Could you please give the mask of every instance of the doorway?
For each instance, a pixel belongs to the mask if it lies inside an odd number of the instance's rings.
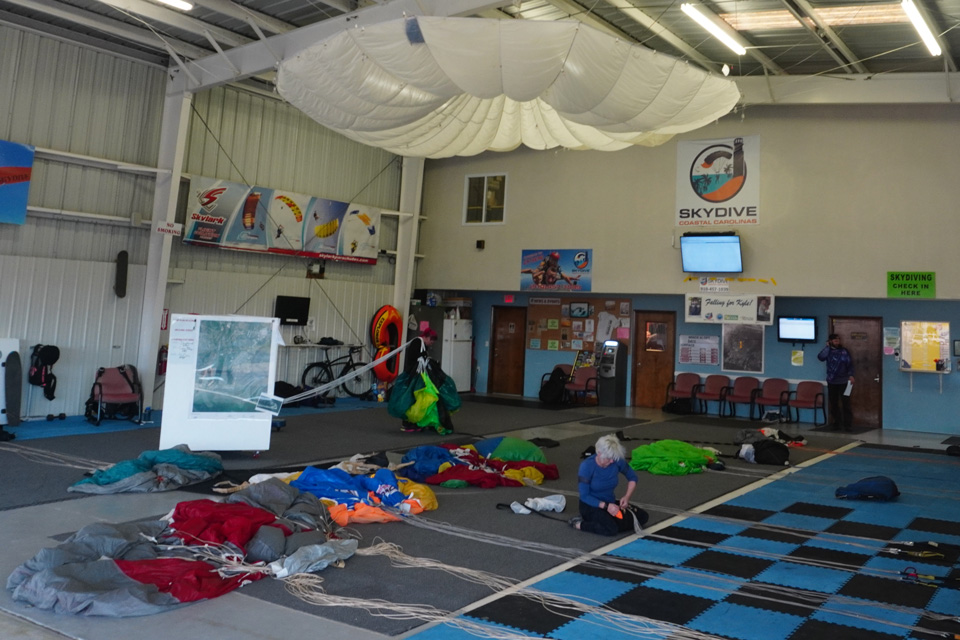
[[[526,308],[493,306],[492,332],[492,340],[488,373],[488,392],[522,396],[524,389],[525,340],[526,330]]]
[[[874,317],[861,317],[831,316],[829,320],[830,332],[838,334],[842,344],[850,353],[853,361],[855,384],[850,397],[854,426],[861,427],[882,428],[882,318]]]
[[[634,315],[634,325],[636,329],[633,353],[632,406],[654,408],[661,408],[665,401],[666,388],[674,377],[676,314],[672,312],[644,311],[636,311]]]

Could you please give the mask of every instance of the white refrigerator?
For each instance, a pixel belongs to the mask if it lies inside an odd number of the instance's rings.
[[[442,336],[441,367],[445,373],[454,379],[458,392],[471,391],[472,357],[473,345],[472,320],[458,319],[444,319]]]

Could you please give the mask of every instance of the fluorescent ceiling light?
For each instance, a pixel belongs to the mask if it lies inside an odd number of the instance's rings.
[[[832,27],[906,23],[908,19],[900,2],[875,5],[853,5],[829,7],[819,7],[815,9],[817,18],[823,23]],[[789,29],[799,29],[802,25],[792,13],[786,10],[721,13],[717,16],[737,31],[751,31]],[[804,18],[810,27],[816,26],[810,18]]]
[[[940,56],[942,52],[938,42],[913,0],[903,0],[902,5],[903,10],[910,19],[918,33],[930,52],[932,56]]]
[[[179,9],[183,11],[188,11],[192,10],[193,6],[191,3],[180,0],[156,0],[160,3],[166,5]]]
[[[682,3],[680,9],[734,52],[741,56],[746,54],[746,49],[729,34],[724,29],[720,24],[718,18],[707,10],[696,7],[688,3]]]

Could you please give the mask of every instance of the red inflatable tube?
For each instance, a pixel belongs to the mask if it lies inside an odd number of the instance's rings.
[[[371,338],[376,351],[376,359],[380,358],[399,346],[403,328],[401,315],[397,309],[390,305],[384,305],[374,314],[371,326]],[[396,379],[400,372],[401,354],[399,353],[393,357],[376,365],[373,369],[374,374],[378,380],[385,382],[391,382]]]

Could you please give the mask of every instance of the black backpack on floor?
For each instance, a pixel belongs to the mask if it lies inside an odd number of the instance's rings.
[[[541,388],[539,394],[539,400],[543,403],[549,405],[557,405],[562,403],[564,395],[564,388],[567,381],[567,377],[561,368],[555,368]]]

